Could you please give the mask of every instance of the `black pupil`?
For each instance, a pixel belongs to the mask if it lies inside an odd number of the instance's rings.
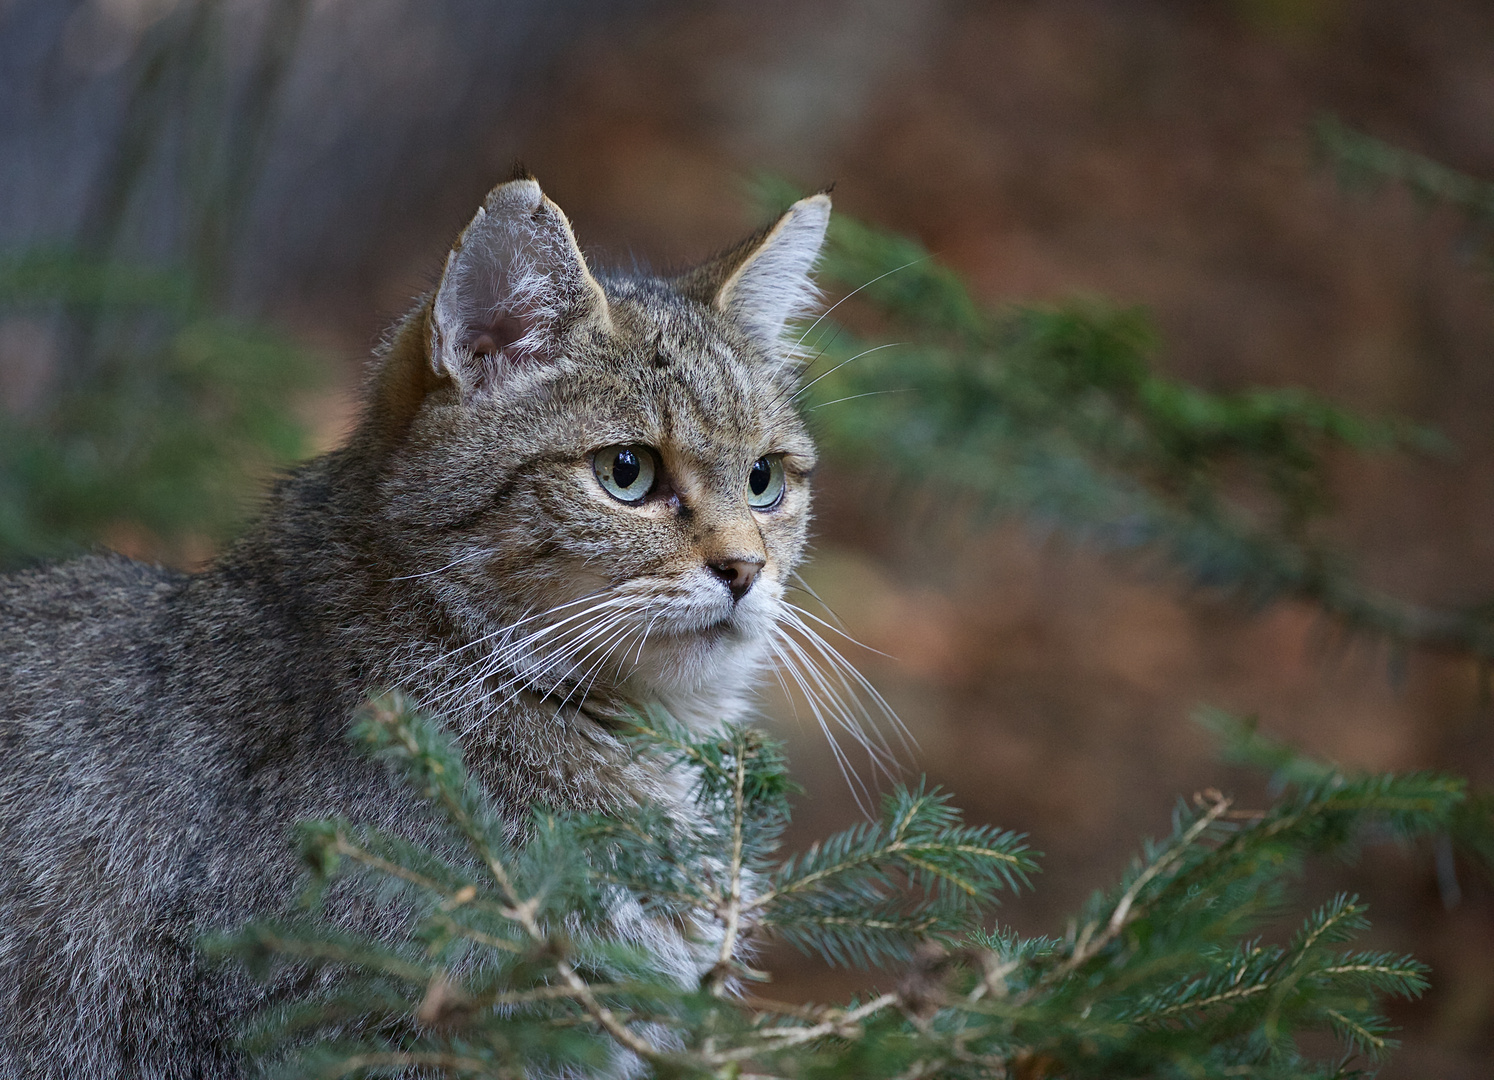
[[[771,476],[771,467],[767,459],[759,459],[752,467],[749,474],[749,487],[754,495],[761,495],[767,490]]]
[[[637,480],[640,474],[640,463],[635,453],[630,450],[622,450],[617,453],[612,466],[612,474],[615,484],[624,489],[630,488]]]

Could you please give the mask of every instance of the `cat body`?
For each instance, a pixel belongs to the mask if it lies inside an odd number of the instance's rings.
[[[372,689],[397,687],[451,723],[471,767],[519,835],[533,805],[620,812],[642,800],[680,801],[670,779],[632,757],[612,729],[629,710],[661,706],[688,723],[739,719],[750,684],[771,653],[787,579],[803,552],[814,451],[792,401],[797,363],[779,337],[812,296],[808,275],[829,218],[825,195],[798,202],[775,225],[687,275],[599,278],[586,266],[564,217],[529,178],[498,186],[452,251],[439,287],[395,332],[376,367],[360,421],[347,445],[302,467],[276,485],[258,522],[205,573],[190,576],[103,555],[0,579],[0,1077],[240,1077],[231,1034],[261,993],[231,971],[203,967],[194,939],[286,905],[296,882],[288,829],[299,818],[340,816],[399,829],[419,812],[382,767],[356,756],[345,735],[353,713]]]

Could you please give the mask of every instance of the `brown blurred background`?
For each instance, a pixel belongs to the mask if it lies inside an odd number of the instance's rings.
[[[1455,449],[1447,458],[1346,459],[1336,465],[1337,537],[1375,584],[1417,601],[1457,606],[1494,597],[1494,289],[1452,213],[1422,211],[1404,193],[1346,194],[1314,156],[1308,125],[1321,112],[1475,174],[1494,178],[1494,7],[1471,0],[1037,0],[979,3],[939,0],[592,3],[236,0],[220,9],[231,27],[219,113],[225,123],[255,107],[262,29],[294,14],[251,162],[253,180],[224,239],[222,304],[277,321],[330,359],[334,387],[306,403],[322,446],[338,438],[368,346],[437,271],[446,246],[489,186],[520,156],[570,215],[588,252],[610,262],[680,263],[730,241],[759,220],[743,179],[770,171],[810,189],[833,179],[838,210],[917,237],[993,303],[1095,294],[1150,308],[1162,333],[1164,369],[1212,389],[1299,384],[1369,413],[1401,415],[1442,430]],[[1212,785],[1260,798],[1260,778],[1222,767],[1188,715],[1203,702],[1261,716],[1262,727],[1313,753],[1371,769],[1449,768],[1494,785],[1490,703],[1471,662],[1428,655],[1393,658],[1288,603],[1248,612],[1180,589],[1145,559],[1119,560],[1013,523],[983,526],[925,503],[914,514],[883,497],[877,474],[842,459],[819,482],[816,556],[806,575],[871,652],[848,653],[894,704],[919,741],[908,767],[952,789],[971,819],[1027,832],[1046,859],[1035,889],[1002,913],[1022,932],[1062,932],[1064,915],[1122,868],[1141,835],[1164,833],[1174,798]],[[96,238],[133,257],[179,254],[190,230],[188,180],[169,123],[140,164],[127,155],[141,57],[185,9],[173,0],[0,1],[0,243]],[[1355,865],[1314,868],[1303,888],[1314,902],[1347,888],[1369,900],[1374,944],[1415,952],[1434,967],[1430,994],[1393,1010],[1407,1043],[1383,1077],[1494,1076],[1494,892],[1474,868],[1421,851],[1378,848]],[[808,841],[859,814],[821,738],[769,698],[803,784],[794,837]],[[43,331],[0,325],[0,382],[10,406],[47,391],[67,355]],[[774,953],[783,995],[838,996],[859,979]],[[140,555],[161,553],[151,534],[121,521],[112,542]],[[122,206],[110,183],[127,166],[139,173]],[[161,89],[163,117],[190,92]]]

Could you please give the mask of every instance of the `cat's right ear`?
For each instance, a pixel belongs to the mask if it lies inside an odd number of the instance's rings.
[[[605,294],[587,267],[565,214],[542,193],[538,183],[527,176],[495,187],[451,250],[431,308],[429,359],[435,372],[456,382],[465,398],[495,391],[526,370],[546,363],[557,356],[560,330],[587,320],[605,328],[611,324]]]
[[[796,343],[783,338],[790,321],[806,314],[818,299],[811,273],[825,239],[831,207],[828,191],[795,202],[772,225],[711,260],[674,280],[674,285],[682,294],[732,317],[771,354],[793,361]]]

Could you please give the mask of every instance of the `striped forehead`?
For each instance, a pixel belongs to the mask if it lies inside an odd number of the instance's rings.
[[[771,360],[739,337],[722,332],[718,316],[678,299],[648,296],[626,304],[630,339],[614,357],[625,377],[636,381],[642,401],[660,424],[682,436],[689,428],[723,446],[740,446],[743,441],[765,437],[784,427],[797,428],[799,422],[779,380],[766,369]]]
[[[758,358],[738,356],[726,342],[696,339],[670,341],[667,334],[655,344],[647,361],[635,368],[639,375],[639,403],[662,437],[709,460],[738,458],[745,451],[761,452],[761,444],[798,426],[791,402],[784,401],[781,389],[754,366]]]

